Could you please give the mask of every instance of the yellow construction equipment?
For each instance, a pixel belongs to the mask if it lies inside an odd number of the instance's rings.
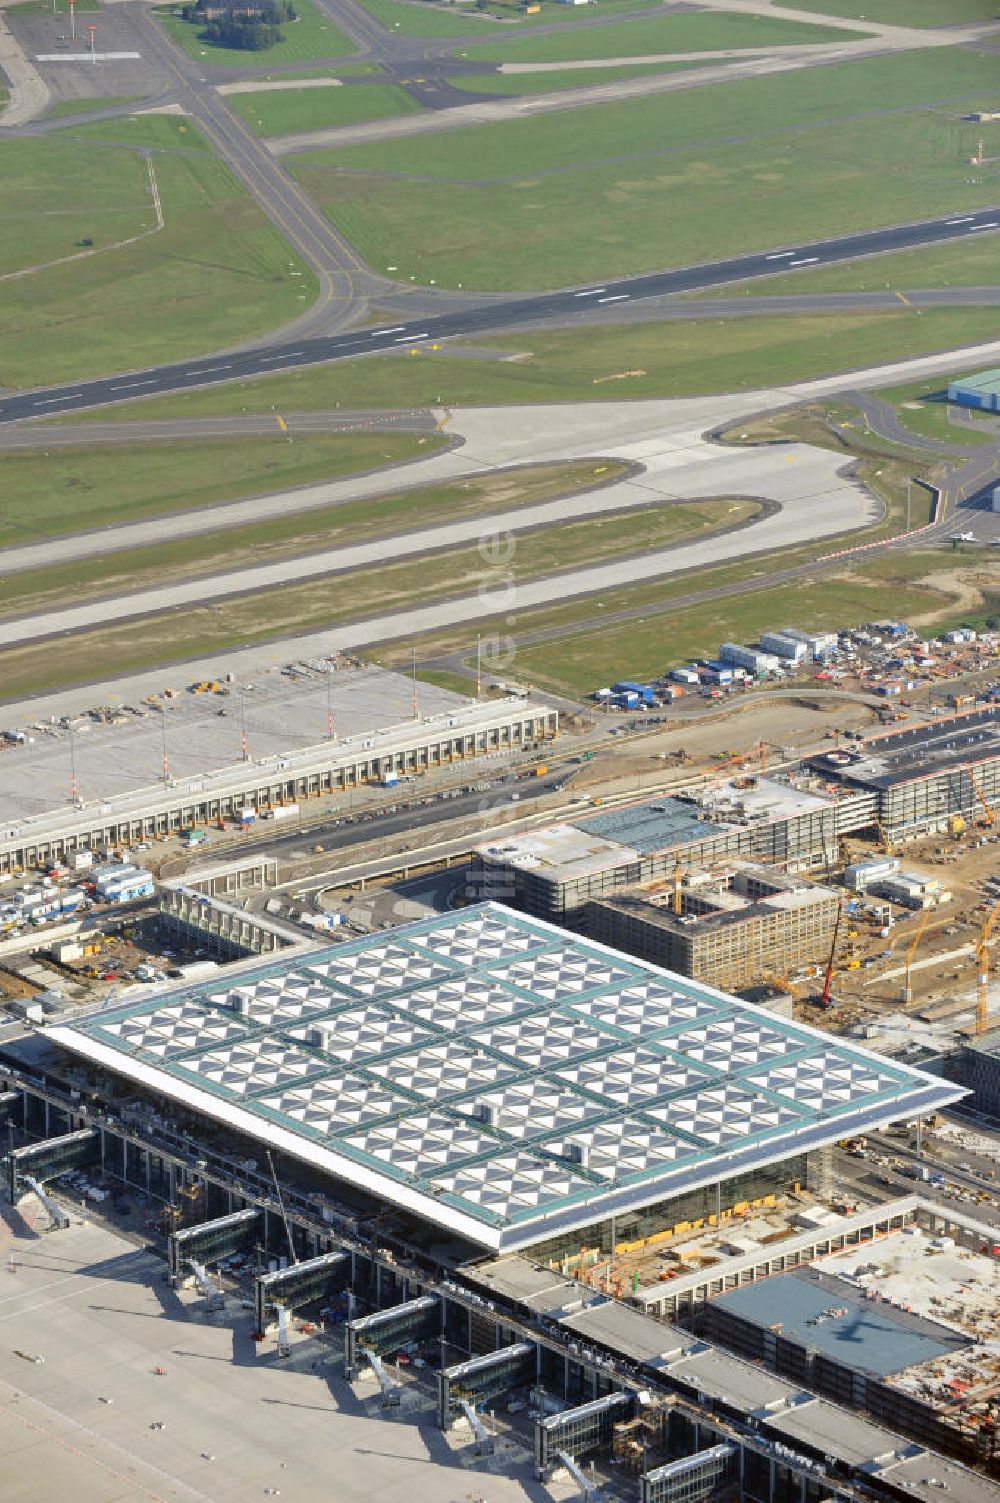
[[[981,929],[976,947],[977,979],[977,998],[976,1031],[977,1035],[984,1034],[987,1030],[988,1022],[989,938],[1000,911],[1000,901],[993,904],[988,913]]]
[[[892,845],[888,835],[883,825],[876,819],[874,823],[877,830],[885,856],[892,856],[894,853]]]
[[[983,792],[972,765],[967,765],[967,770],[974,790],[979,801],[982,805],[984,812],[985,822],[988,826],[992,826],[994,822],[994,813]]]
[[[922,913],[917,927],[905,953],[905,980],[903,998],[904,1003],[912,1002],[912,992],[910,982],[910,970],[913,957],[919,944],[931,914],[931,908],[926,908]]]
[[[674,855],[672,909],[674,914],[679,916],[683,914],[682,874],[683,870],[678,851],[675,849]]]

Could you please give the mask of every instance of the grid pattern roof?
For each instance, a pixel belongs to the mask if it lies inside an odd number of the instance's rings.
[[[218,977],[99,1011],[50,1031],[59,1042],[173,1097],[494,1250],[520,1246],[794,1154],[867,1126],[937,1107],[964,1094],[960,1089],[538,921],[489,904],[297,957],[241,963]]]

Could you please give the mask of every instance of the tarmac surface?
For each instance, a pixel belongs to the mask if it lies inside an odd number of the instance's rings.
[[[4,792],[4,818],[26,818],[61,806],[74,778],[82,797],[92,804],[162,782],[165,755],[172,778],[183,779],[240,763],[244,736],[250,759],[277,757],[327,740],[331,719],[338,741],[405,724],[412,716],[412,684],[406,676],[375,668],[343,667],[297,679],[273,672],[240,679],[228,695],[182,693],[155,710],[139,705],[144,714],[115,726],[77,717],[73,731],[60,725],[37,729],[49,714],[66,715],[100,705],[105,698],[91,689],[3,709],[3,727],[34,725],[33,742],[0,747],[0,771]],[[468,701],[449,691],[425,682],[418,684],[421,717],[443,714]],[[192,678],[164,671],[155,676],[155,687],[183,689]],[[215,675],[224,677],[225,666],[217,662]],[[134,693],[127,702],[135,704],[143,697]],[[113,702],[122,703],[121,685]]]
[[[277,1495],[288,1503],[334,1498],[340,1503],[459,1503],[486,1496],[490,1503],[524,1503],[539,1496],[524,1447],[502,1443],[497,1459],[477,1463],[464,1436],[444,1436],[433,1423],[428,1392],[405,1385],[402,1408],[389,1417],[379,1410],[374,1381],[345,1382],[338,1341],[294,1335],[290,1359],[277,1360],[274,1337],[257,1344],[251,1338],[251,1315],[231,1299],[223,1316],[201,1316],[194,1296],[169,1289],[162,1258],[79,1216],[68,1229],[39,1238],[19,1212],[3,1206],[0,1217],[4,1285],[0,1294],[0,1443],[5,1503],[126,1503],[237,1503]],[[37,1214],[30,1199],[23,1208],[31,1220]],[[17,1272],[6,1271],[12,1254]]]
[[[5,647],[181,607],[356,569],[376,567],[490,538],[510,538],[525,529],[664,502],[711,498],[760,498],[775,502],[751,526],[623,559],[516,582],[518,608],[624,584],[854,530],[879,518],[879,506],[845,475],[842,455],[804,445],[745,449],[706,442],[690,419],[705,407],[682,401],[600,404],[582,411],[575,407],[475,409],[456,415],[455,428],[465,437],[464,447],[373,475],[309,488],[308,506],[327,505],[415,485],[452,480],[522,461],[534,463],[598,456],[621,459],[643,467],[641,472],[591,493],[390,536],[371,542],[317,551],[307,555],[13,618],[0,622],[0,646]],[[114,530],[31,545],[0,556],[0,572],[13,560],[34,567],[104,550],[107,536],[127,547],[175,536],[179,524],[189,531],[217,526],[226,509],[214,507],[191,518],[167,517]],[[426,630],[473,618],[486,608],[485,597],[478,594],[353,623],[333,633],[339,651],[401,635],[403,620],[414,630]],[[296,494],[280,494],[232,504],[242,523],[296,510]],[[712,407],[737,419],[747,402],[731,398]]]

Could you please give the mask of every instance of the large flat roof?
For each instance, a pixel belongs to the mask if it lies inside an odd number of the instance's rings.
[[[479,855],[490,861],[523,868],[536,868],[565,882],[637,862],[644,856],[681,849],[723,835],[740,826],[764,825],[829,808],[832,798],[792,783],[751,774],[711,784],[688,797],[665,796],[629,803],[480,846]]]
[[[810,1268],[767,1278],[719,1296],[713,1305],[775,1332],[784,1340],[795,1341],[852,1369],[882,1377],[968,1347],[969,1338],[916,1315],[867,1299],[863,1293],[856,1292],[845,1282]]]
[[[492,903],[308,954],[236,964],[209,980],[131,999],[47,1030],[47,1037],[125,1077],[491,1250],[512,1250],[900,1119],[930,1112],[966,1094],[961,1088],[773,1015],[722,993]]]
[[[810,760],[809,766],[856,786],[885,790],[900,784],[1000,757],[1000,704],[991,706],[874,737],[866,741],[858,754],[847,751],[828,753]]]

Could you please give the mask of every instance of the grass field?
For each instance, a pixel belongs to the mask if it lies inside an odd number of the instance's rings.
[[[290,89],[232,95],[227,101],[258,134],[264,137],[359,123],[418,112],[420,107],[405,90],[394,85],[379,83],[305,90]]]
[[[577,461],[507,470],[448,484],[425,486],[355,502],[288,514],[263,521],[185,537],[151,547],[120,551],[59,566],[15,573],[0,581],[0,613],[40,611],[59,604],[71,593],[75,602],[217,573],[226,568],[266,563],[427,526],[534,505],[570,493],[580,493],[622,477],[626,466]]]
[[[538,15],[526,16],[512,3],[493,3],[486,14],[477,13],[472,5],[455,6],[453,12],[415,0],[360,0],[366,9],[388,29],[397,31],[404,36],[476,39],[495,35],[505,41],[511,31],[540,24],[547,26],[558,24],[570,27],[578,20],[593,20],[596,14],[625,14],[654,7],[660,0],[600,0],[599,10],[595,5],[576,7],[544,2]],[[516,27],[497,24],[497,20],[518,22]]]
[[[502,35],[463,49],[467,57],[505,62],[560,62],[602,58],[639,56],[652,53],[693,52],[844,41],[852,38],[852,33],[832,28],[738,13],[716,12],[699,14],[667,15],[653,19],[621,20],[610,26],[590,26],[548,35],[516,37]]]
[[[193,127],[179,117],[151,116],[142,118],[136,141],[164,146],[153,158],[166,226],[163,231],[132,245],[9,282],[4,290],[4,314],[0,326],[0,386],[41,385],[178,358],[225,347],[288,322],[306,310],[316,293],[315,279],[222,164],[205,151]],[[152,222],[144,163],[128,148],[86,151],[85,140],[106,140],[109,125],[128,138],[128,120],[82,126],[69,139],[59,134],[0,145],[0,262],[6,268],[73,252],[76,241],[89,235],[100,245]],[[16,221],[10,215],[20,205],[25,211]]]
[[[495,569],[475,547],[451,550],[428,558],[344,575],[327,587],[315,582],[235,597],[61,640],[58,655],[48,643],[0,653],[0,678],[5,696],[87,680],[100,662],[102,674],[121,673],[270,638],[318,630],[329,625],[474,590],[480,581],[495,582]],[[755,511],[754,503],[719,501],[684,505],[673,503],[625,517],[605,518],[524,533],[518,541],[519,569],[539,574],[568,565],[626,556],[731,524],[739,513]]]
[[[949,422],[946,395],[948,377],[937,377],[929,381],[914,382],[882,389],[874,394],[896,405],[899,419],[907,429],[917,434],[949,444],[997,443],[997,436],[991,425],[981,420],[959,425]]]
[[[137,96],[82,97],[74,99],[61,100],[52,105],[46,114],[45,119],[54,119],[107,109],[132,103]]]
[[[880,58],[453,131],[290,157],[285,163],[371,265],[396,264],[418,280],[500,290],[550,287],[685,264],[994,202],[998,185],[983,173],[971,179],[967,163],[976,146],[977,127],[959,116],[995,91],[995,57],[958,50]]]
[[[883,616],[887,589],[891,584],[893,612],[902,618],[933,608],[934,596],[917,579],[894,579],[880,564],[866,570],[845,570],[841,577],[804,579],[654,615],[642,620],[604,626],[594,620],[594,608],[579,617],[579,627],[572,637],[518,650],[512,673],[538,686],[575,695],[587,694],[600,685],[625,676],[644,680],[691,656],[716,655],[721,641],[752,641],[776,621],[801,621],[814,630],[859,624]],[[621,608],[615,594],[602,596],[600,616]],[[527,613],[517,625],[527,632],[534,626]],[[709,575],[700,575],[695,588],[711,587]],[[942,614],[950,607],[948,598],[939,596]],[[940,555],[931,555],[935,565],[941,567]],[[672,593],[685,593],[679,585]]]
[[[790,315],[659,324],[633,324],[573,330],[539,330],[475,341],[528,356],[513,362],[474,361],[422,350],[413,355],[377,357],[108,408],[88,416],[91,421],[123,420],[277,410],[286,413],[344,407],[453,406],[685,396],[782,384],[881,363],[889,353],[900,359],[1000,336],[1000,309],[933,310],[918,318],[900,305],[899,311],[867,314]]]
[[[200,25],[183,21],[179,9],[165,7],[155,12],[168,34],[190,56],[196,59],[207,58],[213,64],[245,68],[254,66],[349,56],[358,50],[350,40],[311,0],[295,0],[297,21],[281,24],[284,40],[263,52],[250,52],[218,45],[205,39]]]
[[[92,153],[84,144],[68,139],[31,137],[0,143],[0,275],[75,253],[87,239],[99,248],[135,234],[154,223],[145,165],[132,153]]]
[[[673,63],[605,68],[569,68],[539,73],[461,75],[448,79],[452,86],[466,92],[510,96],[550,93],[566,89],[611,83],[628,78],[655,73],[684,71],[695,64]]]
[[[796,9],[879,23],[928,28],[999,19],[1000,9],[995,0],[795,0]]]
[[[120,524],[149,516],[184,510],[248,494],[306,485],[428,455],[442,442],[437,436],[395,432],[299,436],[292,443],[276,430],[274,436],[143,444],[126,454],[117,446],[91,445],[42,451],[17,451],[0,454],[0,546],[11,546],[43,537]]]

